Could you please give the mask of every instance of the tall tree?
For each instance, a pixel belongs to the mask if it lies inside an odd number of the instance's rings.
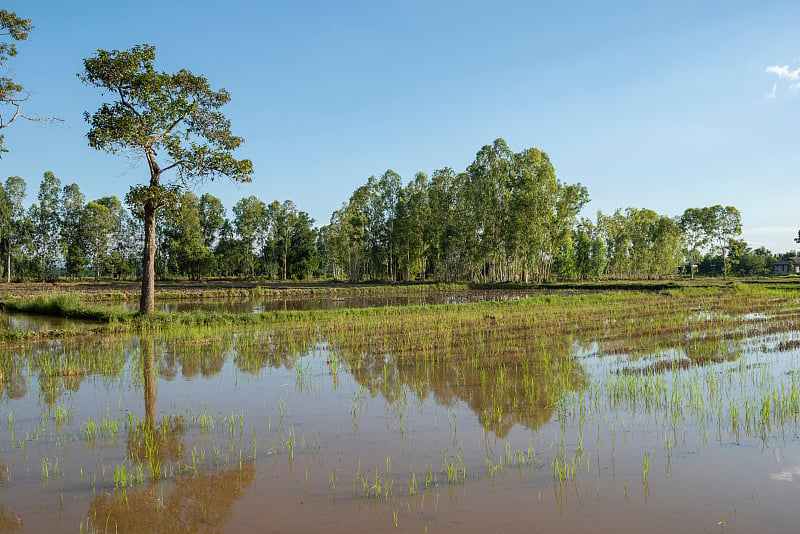
[[[287,271],[286,278],[303,279],[313,276],[318,269],[320,260],[316,245],[317,233],[313,226],[314,220],[305,212],[298,210],[292,218],[292,226],[290,232],[291,245],[287,254]]]
[[[689,267],[692,280],[696,270],[702,256],[702,251],[709,243],[714,232],[715,222],[715,213],[713,208],[704,207],[702,208],[687,208],[678,220],[678,223],[683,231],[687,248],[687,253],[690,263]]]
[[[133,152],[147,161],[150,177],[148,185],[132,187],[126,199],[143,207],[144,239],[140,314],[151,313],[154,308],[154,294],[157,211],[166,204],[175,202],[179,187],[206,178],[226,177],[236,182],[250,182],[253,171],[251,160],[234,158],[233,152],[244,140],[232,134],[229,120],[218,110],[231,99],[226,89],[212,90],[207,80],[184,69],[172,74],[154,70],[155,47],[144,44],[122,51],[98,50],[97,55],[84,60],[84,73],[78,75],[82,82],[108,92],[114,100],[105,103],[92,115],[84,114],[91,127],[87,135],[91,147],[113,153],[121,150]],[[161,183],[165,172],[175,170],[178,181]]]
[[[723,256],[723,275],[727,278],[728,268],[728,255],[726,252],[730,250],[730,244],[738,238],[741,234],[741,215],[737,208],[730,206],[714,206],[716,217],[716,231],[714,237],[717,249],[720,250]]]
[[[606,266],[605,243],[599,234],[598,229],[590,220],[584,219],[578,224],[574,234],[575,266],[576,274],[582,279],[600,279]]]
[[[235,228],[241,243],[244,263],[243,270],[246,275],[254,276],[253,253],[254,242],[259,238],[259,234],[264,225],[263,223],[267,215],[267,208],[263,201],[254,196],[250,196],[241,199],[234,205],[233,210],[235,216],[234,223]]]
[[[287,200],[280,204],[275,212],[274,223],[276,248],[279,252],[281,261],[282,279],[286,281],[289,277],[288,264],[290,250],[294,244],[293,239],[295,235],[295,225],[298,215],[297,210],[294,204],[291,200]]]
[[[35,254],[38,261],[41,280],[45,281],[49,275],[54,276],[54,270],[59,256],[60,226],[60,181],[51,170],[44,173],[37,197],[38,203],[32,205],[30,209],[30,218],[33,225]]]
[[[90,252],[96,280],[100,281],[104,266],[108,263],[108,256],[109,244],[112,239],[117,222],[114,215],[107,205],[98,200],[90,202],[84,208],[82,222],[83,232],[86,237],[86,243]]]
[[[4,67],[8,59],[17,55],[16,42],[24,41],[33,27],[31,20],[18,17],[15,13],[2,9],[0,13],[0,40],[0,67]],[[29,95],[24,90],[22,85],[7,76],[0,76],[0,130],[7,128],[18,118],[29,118],[21,113],[21,105],[27,100]],[[0,133],[0,155],[6,151],[2,146],[4,136]]]
[[[175,217],[172,217],[165,233],[168,240],[170,252],[179,269],[186,274],[193,280],[199,280],[209,269],[210,263],[213,259],[209,250],[204,242],[199,205],[199,199],[190,191],[181,196],[179,206]]]
[[[65,268],[67,276],[74,278],[81,277],[88,261],[87,254],[89,248],[86,232],[84,208],[85,210],[85,198],[77,184],[74,183],[63,187],[60,207],[61,250],[65,261]]]
[[[219,233],[225,222],[225,209],[220,199],[206,192],[200,197],[198,206],[203,243],[205,247],[211,249],[215,242],[219,238]]]
[[[9,284],[11,279],[12,252],[18,245],[24,213],[22,202],[25,196],[26,184],[22,178],[17,176],[11,176],[6,181],[4,185],[0,185],[0,244],[5,252],[6,262],[6,279]]]

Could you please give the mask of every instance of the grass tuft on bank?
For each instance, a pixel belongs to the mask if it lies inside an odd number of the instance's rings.
[[[86,304],[81,298],[75,295],[64,293],[59,293],[30,299],[20,298],[12,298],[0,302],[0,309],[8,313],[22,313],[79,319],[108,323],[124,321],[133,314],[121,308],[90,305]]]

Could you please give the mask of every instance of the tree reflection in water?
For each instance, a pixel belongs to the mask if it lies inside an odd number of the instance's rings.
[[[165,497],[162,485],[154,484],[134,490],[118,491],[111,495],[103,494],[94,497],[90,503],[87,524],[89,530],[96,529],[103,532],[162,532],[167,533],[218,532],[231,515],[234,502],[244,495],[243,489],[253,483],[255,472],[255,462],[249,461],[231,469],[211,474],[201,474],[177,479]]]
[[[144,419],[129,431],[127,439],[127,448],[130,459],[137,462],[145,462],[149,464],[151,479],[158,479],[163,465],[165,461],[176,461],[181,459],[183,446],[182,439],[184,428],[182,418],[178,416],[164,417],[158,424],[156,407],[157,403],[158,368],[156,364],[155,339],[143,336],[139,340],[144,402]]]

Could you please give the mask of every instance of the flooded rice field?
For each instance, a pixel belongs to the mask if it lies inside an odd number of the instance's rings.
[[[795,296],[720,293],[650,294],[525,299],[514,302],[301,314],[277,322],[236,325],[198,324],[109,335],[82,336],[0,346],[0,532],[208,532],[543,531],[665,532],[680,529],[707,532],[795,531],[800,490],[800,308]]]
[[[209,311],[240,313],[256,313],[276,311],[330,310],[339,309],[396,306],[432,305],[486,302],[505,302],[517,300],[530,295],[532,291],[518,290],[460,290],[450,291],[392,293],[327,295],[320,297],[304,296],[272,296],[259,298],[233,299],[187,299],[156,301],[156,307],[159,311],[172,313],[176,312]],[[126,305],[127,309],[138,310],[138,303],[131,302]]]

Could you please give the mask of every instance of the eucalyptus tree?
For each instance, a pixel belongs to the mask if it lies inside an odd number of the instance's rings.
[[[472,277],[492,281],[528,280],[532,276],[539,281],[548,279],[557,256],[572,254],[569,243],[577,214],[588,199],[587,189],[579,184],[572,185],[560,183],[551,162],[545,153],[535,148],[529,148],[517,153],[510,150],[503,139],[498,139],[483,147],[465,173],[466,181],[457,185],[457,211],[462,212],[459,216],[459,238],[461,251],[470,257]]]
[[[699,264],[702,257],[702,252],[709,244],[714,231],[715,221],[715,214],[712,208],[705,207],[701,208],[687,208],[684,212],[678,219],[678,223],[683,231],[689,259],[690,276],[693,280],[696,269]]]
[[[617,209],[612,215],[606,215],[601,212],[597,213],[597,227],[600,234],[604,237],[607,261],[606,270],[606,275],[616,278],[630,276],[633,271],[633,264],[631,260],[631,251],[632,243],[626,217],[621,209]]]
[[[617,210],[611,217],[598,213],[598,231],[603,236],[607,249],[608,263],[605,271],[610,275],[643,278],[661,277],[674,275],[683,259],[684,245],[684,233],[676,220],[647,209],[627,208],[624,212]]]
[[[276,200],[267,205],[263,216],[259,223],[257,244],[256,248],[260,251],[262,264],[261,268],[264,275],[271,279],[278,279],[282,277],[282,271],[281,247],[278,243],[278,221],[281,209],[281,203]]]
[[[336,280],[344,280],[349,279],[351,272],[350,247],[345,229],[345,205],[339,210],[335,210],[332,214],[329,223],[320,229],[320,235],[321,245],[325,250],[328,263],[329,274]]]
[[[226,276],[246,274],[243,247],[241,242],[236,236],[234,225],[226,218],[219,232],[219,236],[214,249],[215,264],[218,272]]]
[[[683,251],[685,250],[684,233],[676,220],[667,216],[659,215],[650,229],[650,239],[652,243],[652,253],[653,259],[652,263],[651,274],[659,278],[675,274],[683,259]]]
[[[654,256],[652,234],[652,229],[658,218],[658,214],[654,211],[646,208],[640,209],[628,207],[626,210],[628,233],[631,239],[631,262],[634,267],[634,271],[639,278],[648,278],[653,271]]]
[[[4,184],[0,184],[0,242],[6,258],[6,282],[11,283],[12,257],[13,249],[20,247],[24,214],[22,203],[25,197],[26,183],[20,176],[10,176]]]
[[[385,276],[390,281],[396,281],[397,258],[396,251],[398,236],[396,225],[398,205],[402,187],[400,175],[390,169],[380,176],[375,186],[375,205],[374,214],[376,225],[378,229],[377,236],[380,246],[381,256],[375,256],[376,265],[386,265]]]
[[[60,209],[61,250],[64,258],[64,263],[67,276],[76,278],[81,276],[88,262],[87,253],[87,239],[84,222],[85,197],[77,184],[73,183],[63,187],[59,209]]]
[[[557,181],[555,191],[554,203],[544,216],[544,236],[542,248],[538,255],[538,265],[536,269],[537,281],[549,280],[552,265],[558,257],[559,251],[564,250],[563,244],[571,238],[572,230],[575,224],[578,213],[589,200],[587,188],[579,184],[563,184]]]
[[[249,196],[242,199],[235,204],[233,208],[234,216],[234,226],[242,247],[242,257],[244,262],[243,271],[250,276],[254,276],[253,247],[264,227],[263,222],[267,215],[267,208],[263,201],[254,196]]]
[[[559,260],[563,268],[567,259],[572,253],[572,232],[578,212],[588,200],[587,189],[579,184],[573,185],[562,184],[556,177],[555,170],[547,154],[535,148],[529,148],[513,155],[513,160],[508,221],[509,235],[506,242],[509,251],[510,271],[515,279],[527,281],[532,274],[539,281],[548,279],[554,263]]]
[[[109,214],[111,218],[112,224],[113,239],[115,240],[120,238],[120,232],[122,231],[123,221],[126,214],[125,210],[119,199],[115,195],[105,196],[93,201],[104,206],[109,210]]]
[[[115,232],[108,262],[108,267],[114,279],[121,279],[130,276],[139,276],[141,267],[142,247],[141,240],[136,237],[142,235],[143,227],[141,219],[134,216],[123,208],[119,215],[119,229]],[[113,205],[106,204],[103,200],[108,197],[104,197],[98,202],[108,207],[114,218],[116,217]],[[120,202],[116,197],[110,197],[118,203]]]
[[[456,277],[456,273],[459,255],[456,212],[458,195],[456,174],[450,167],[434,170],[427,188],[427,200],[428,212],[426,234],[428,260],[432,263],[432,267],[436,277],[441,281],[449,282]]]
[[[509,218],[509,208],[513,158],[513,154],[503,139],[497,139],[490,145],[486,145],[479,150],[475,158],[466,171],[468,178],[464,197],[474,218],[474,225],[468,229],[468,247],[473,265],[472,269],[481,279],[496,281],[502,278],[505,265]]]
[[[274,237],[275,249],[279,254],[281,265],[282,279],[285,280],[289,278],[288,263],[290,250],[294,245],[293,241],[295,226],[298,215],[296,207],[292,201],[288,200],[279,205],[276,200],[273,205],[274,229]]]
[[[527,281],[531,274],[543,272],[542,262],[551,255],[570,256],[569,250],[572,243],[563,242],[569,239],[569,235],[556,230],[553,225],[558,214],[554,212],[557,202],[560,185],[555,175],[555,171],[546,154],[535,148],[529,148],[513,155],[512,160],[509,195],[510,195],[507,236],[505,240],[510,262],[509,271],[515,279]],[[559,239],[552,243],[548,241],[557,235]]]
[[[599,279],[602,275],[607,264],[605,244],[596,225],[587,219],[583,219],[577,226],[574,235],[575,270],[578,277],[582,279]]]
[[[723,275],[727,278],[728,268],[728,252],[730,248],[730,243],[741,235],[741,215],[737,208],[730,206],[724,206],[717,205],[712,207],[715,214],[715,231],[712,238],[716,250],[719,250],[723,258]]]
[[[176,201],[180,186],[198,182],[205,178],[225,177],[237,182],[250,182],[253,171],[251,160],[234,158],[233,152],[244,140],[232,134],[229,121],[219,109],[231,99],[225,89],[213,90],[207,80],[184,69],[172,74],[154,69],[155,47],[145,44],[135,46],[128,50],[98,50],[96,56],[84,60],[84,72],[78,75],[83,82],[109,94],[111,101],[105,103],[92,115],[84,114],[90,128],[87,137],[91,147],[113,153],[124,151],[148,162],[149,183],[132,187],[125,200],[142,207],[144,232],[140,313],[151,313],[154,308],[154,293],[157,213],[160,208]],[[168,171],[175,171],[176,180],[164,181]]]
[[[286,264],[287,264],[285,278],[298,279],[307,279],[319,273],[321,259],[318,253],[317,245],[318,233],[313,227],[314,220],[305,212],[297,210],[291,218],[290,238],[291,246],[287,249]]]
[[[714,205],[709,207],[695,208],[688,208],[678,221],[685,235],[690,261],[699,262],[701,251],[707,248],[712,254],[719,254],[723,261],[723,274],[727,277],[728,265],[728,251],[731,240],[741,236],[741,217],[739,211],[733,206]]]
[[[39,273],[42,281],[46,280],[48,275],[55,276],[55,268],[59,258],[60,229],[61,225],[60,216],[60,192],[61,182],[52,171],[45,171],[37,196],[38,202],[31,205],[29,209],[29,217],[32,223],[33,239],[31,246],[39,267]]]
[[[190,192],[185,192],[180,198],[176,210],[175,217],[171,218],[165,233],[168,238],[169,248],[172,257],[179,269],[193,280],[198,280],[209,271],[213,257],[209,249],[206,245],[203,233],[202,219],[200,211],[200,202],[196,195]]]
[[[114,235],[115,227],[119,224],[110,208],[98,200],[89,202],[83,211],[81,223],[89,251],[96,280],[100,281],[104,267],[108,264],[109,249]]]
[[[219,237],[219,233],[225,222],[225,209],[220,199],[206,192],[200,197],[198,206],[202,238],[204,246],[211,249]]]
[[[343,208],[341,230],[344,234],[348,255],[348,262],[349,280],[353,282],[359,282],[365,274],[372,271],[372,258],[378,255],[376,251],[377,244],[375,226],[378,223],[371,207],[374,203],[375,195],[374,191],[375,177],[371,176],[366,184],[357,188]]]
[[[428,223],[430,216],[427,191],[428,187],[428,176],[422,172],[418,172],[413,180],[404,187],[398,198],[395,228],[397,237],[395,253],[398,259],[398,269],[407,282],[419,276],[424,282],[426,273],[428,244],[426,240],[431,232]]]

